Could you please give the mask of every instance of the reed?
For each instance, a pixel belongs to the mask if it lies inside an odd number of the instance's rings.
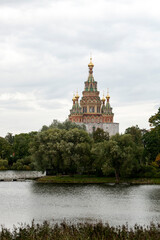
[[[102,240],[125,240],[123,239],[132,240],[152,240],[152,239],[156,240],[160,240],[160,225],[149,224],[151,226],[144,227],[136,225],[132,228],[130,228],[126,225],[115,227],[113,227],[108,224],[103,224],[101,221],[95,224],[85,223],[71,224],[67,224],[65,221],[60,224],[56,224],[52,225],[46,221],[41,224],[37,224],[33,221],[31,225],[21,224],[18,228],[14,226],[13,232],[3,227],[0,232],[0,239],[3,240],[55,240],[53,239],[62,240],[73,240],[71,239],[78,240],[97,240],[95,239]]]

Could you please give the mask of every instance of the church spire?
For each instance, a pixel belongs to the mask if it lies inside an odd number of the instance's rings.
[[[78,89],[75,97],[75,98],[78,103],[79,96],[78,93]]]
[[[75,97],[75,93],[73,96],[72,102],[73,100],[73,105],[75,105],[76,98]]]
[[[109,93],[109,89],[107,87],[107,96],[106,97],[108,103],[110,98]]]
[[[89,74],[92,75],[93,71],[94,64],[92,62],[92,57],[90,57],[90,63],[88,64],[89,70]]]
[[[97,83],[94,79],[93,74],[93,69],[94,65],[92,61],[92,57],[90,57],[90,63],[88,64],[89,70],[89,75],[87,81],[85,83],[85,90],[83,91],[92,92],[98,92],[97,89]]]
[[[102,102],[104,106],[105,102],[104,92],[103,95]]]

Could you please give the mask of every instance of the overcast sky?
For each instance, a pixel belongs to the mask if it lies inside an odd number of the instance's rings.
[[[148,119],[152,114],[156,113],[160,104],[160,0],[78,0],[0,0],[0,136],[4,136],[9,132],[14,134],[24,132],[29,132],[35,130],[40,130],[43,125],[50,125],[54,118],[63,121],[67,118],[72,105],[72,100],[73,92],[78,89],[80,97],[84,87],[84,83],[88,76],[88,65],[91,51],[93,59],[95,80],[98,82],[98,88],[102,98],[103,92],[107,94],[107,88],[109,88],[111,98],[110,99],[114,114],[114,121],[120,123],[120,132],[124,132],[126,128],[136,124],[141,128],[149,128]]]

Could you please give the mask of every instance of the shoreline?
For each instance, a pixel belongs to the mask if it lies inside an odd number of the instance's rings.
[[[77,175],[73,176],[65,175],[60,175],[54,176],[56,175],[52,176],[46,176],[35,178],[30,178],[12,179],[13,178],[0,179],[0,183],[3,182],[28,182],[35,181],[36,183],[55,184],[102,184],[119,185],[117,184],[124,185],[160,185],[160,178],[121,178],[119,182],[117,183],[115,178],[113,177],[99,177],[93,176]]]
[[[41,183],[45,183],[52,184],[50,183],[59,184],[114,184],[131,185],[160,185],[160,178],[124,178],[120,179],[119,183],[116,182],[115,178],[100,177],[80,176],[43,176],[45,177],[38,178],[36,181],[36,182]]]

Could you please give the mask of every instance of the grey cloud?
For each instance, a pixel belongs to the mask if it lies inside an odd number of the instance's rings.
[[[34,108],[30,106],[30,107],[25,104],[22,102],[18,102],[14,100],[10,101],[8,101],[2,102],[0,100],[0,107],[1,111],[5,111],[3,110],[8,111],[12,110],[17,111],[27,111],[33,109],[34,109]]]

